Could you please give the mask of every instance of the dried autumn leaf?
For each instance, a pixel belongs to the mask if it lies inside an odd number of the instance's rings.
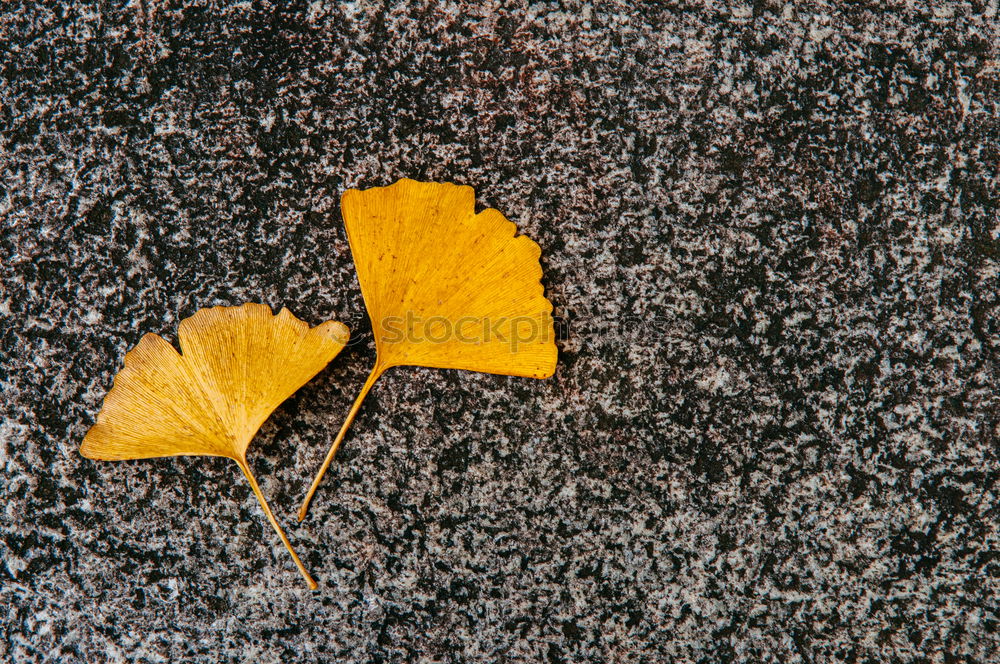
[[[346,191],[342,199],[342,212],[364,299],[371,320],[377,349],[376,362],[325,459],[298,513],[301,521],[318,486],[366,395],[385,369],[404,365],[466,370],[546,379],[554,373],[557,359],[551,303],[544,297],[539,245],[525,236],[516,236],[516,227],[494,208],[476,214],[473,188],[446,183],[423,183],[404,178],[389,187]]]
[[[249,303],[238,307],[217,307],[200,310],[180,323],[178,331],[181,354],[159,335],[147,334],[125,356],[124,367],[117,375],[94,425],[87,433],[79,450],[84,457],[101,460],[123,460],[185,455],[225,456],[234,460],[246,476],[267,517],[311,588],[318,587],[303,565],[269,507],[246,461],[246,451],[253,437],[274,409],[328,364],[346,344],[350,333],[342,323],[330,321],[313,328],[284,309],[276,316],[266,305]]]

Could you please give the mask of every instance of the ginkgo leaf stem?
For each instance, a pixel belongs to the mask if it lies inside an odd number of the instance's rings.
[[[246,461],[237,459],[235,460],[247,478],[255,495],[262,507],[269,521],[281,539],[284,545],[291,555],[297,567],[312,590],[316,590],[319,587],[304,566],[272,512],[257,483]]]
[[[388,368],[377,361],[347,416],[320,469],[314,479],[308,492],[303,501],[298,513],[298,519],[300,523],[305,517],[312,499],[316,491],[331,463],[346,433],[356,416],[363,401],[379,377]]]

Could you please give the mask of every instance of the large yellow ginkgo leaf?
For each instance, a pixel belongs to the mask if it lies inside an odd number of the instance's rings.
[[[122,460],[184,455],[223,456],[234,460],[247,478],[266,515],[311,588],[317,587],[298,557],[265,500],[247,462],[246,453],[251,440],[273,410],[328,364],[346,344],[350,333],[344,324],[331,321],[312,328],[285,309],[275,316],[266,305],[249,303],[238,307],[217,307],[201,310],[181,322],[178,331],[181,354],[159,335],[147,334],[126,354],[123,368],[117,375],[94,425],[87,433],[79,449],[84,457],[101,460]]]
[[[364,299],[371,320],[377,349],[377,360],[299,510],[299,520],[303,519],[314,494],[369,389],[387,368],[404,365],[466,370],[546,379],[554,373],[557,359],[551,303],[544,297],[539,245],[525,236],[516,236],[516,227],[494,208],[475,213],[475,195],[472,187],[403,179],[390,186],[346,191],[342,198],[342,212]]]

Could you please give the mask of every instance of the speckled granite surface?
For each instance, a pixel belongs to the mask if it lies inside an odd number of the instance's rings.
[[[48,8],[12,1],[0,8],[0,466],[0,662],[985,662],[1000,658],[999,403],[998,3],[621,3],[309,4],[195,3],[187,9],[142,1]],[[548,382],[428,370],[392,370],[369,398],[305,524],[294,524],[294,511],[375,354],[365,342],[353,346],[275,414],[251,449],[253,467],[322,590],[308,593],[232,463],[208,458],[96,464],[76,452],[126,351],[145,331],[172,334],[179,319],[206,305],[262,301],[310,320],[343,319],[364,342],[365,317],[337,205],[344,187],[386,184],[403,175],[468,183],[543,246],[547,288],[567,326],[557,376]]]

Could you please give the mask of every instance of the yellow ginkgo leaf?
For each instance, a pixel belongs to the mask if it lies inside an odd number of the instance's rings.
[[[320,482],[362,402],[376,380],[387,368],[403,365],[457,369],[546,379],[554,373],[557,359],[551,303],[544,297],[539,245],[525,236],[516,236],[516,227],[494,208],[475,213],[475,195],[472,187],[403,179],[390,186],[363,190],[349,190],[342,196],[342,213],[364,300],[371,320],[377,349],[376,363],[333,443],[298,513],[301,521]]]
[[[200,310],[180,323],[178,333],[181,355],[159,335],[147,334],[125,356],[124,367],[117,375],[93,427],[87,433],[79,449],[84,457],[101,460],[122,460],[184,455],[223,456],[234,460],[246,476],[267,517],[312,589],[317,587],[300,560],[266,502],[246,460],[247,449],[255,434],[274,409],[327,365],[346,344],[350,333],[344,324],[331,321],[312,328],[283,308],[277,316],[265,305],[249,303],[238,307],[217,307]]]

